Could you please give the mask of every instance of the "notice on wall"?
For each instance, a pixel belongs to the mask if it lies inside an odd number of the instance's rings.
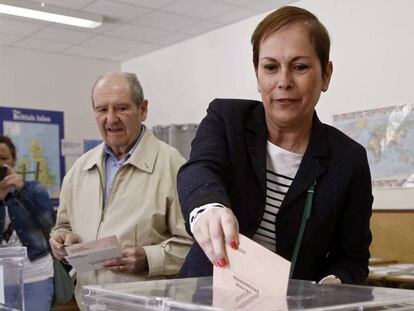
[[[64,136],[64,130],[63,123],[64,117],[63,112],[43,110],[3,107],[0,107],[0,133],[9,136],[16,146],[17,152],[17,156],[16,171],[23,176],[25,180],[37,180],[45,186],[51,198],[58,198],[62,179],[64,174],[64,161],[61,151],[61,141]]]
[[[85,153],[90,150],[94,148],[103,142],[99,139],[84,139],[83,142],[83,152]]]
[[[374,187],[381,188],[410,188],[414,187],[414,104],[406,104],[401,105],[355,112],[335,115],[333,117],[333,125],[352,138],[361,144],[366,148],[372,177],[372,183]]]
[[[83,154],[84,150],[83,141],[79,140],[71,140],[65,139],[61,141],[61,144],[62,156],[79,156]]]

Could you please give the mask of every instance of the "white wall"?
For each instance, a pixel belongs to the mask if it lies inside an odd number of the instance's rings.
[[[414,102],[413,86],[414,82],[411,73],[414,68],[414,43],[412,39],[414,31],[414,20],[411,15],[414,10],[414,0],[347,0],[303,0],[293,4],[309,9],[317,15],[329,30],[332,40],[331,58],[334,64],[334,72],[329,91],[322,96],[317,108],[320,117],[324,122],[331,123],[333,114],[393,105]],[[208,103],[215,97],[258,98],[255,79],[251,61],[250,36],[254,28],[265,14],[257,16],[159,51],[122,63],[122,70],[136,72],[143,83],[145,94],[150,102],[149,117],[147,123],[150,126],[161,124],[199,122],[205,114]],[[414,208],[414,190],[394,190],[375,190],[374,208]]]
[[[122,70],[136,73],[143,85],[145,97],[149,100],[149,114],[146,124],[150,126],[157,125],[164,125],[172,123],[188,123],[199,122],[205,114],[208,103],[216,97],[233,97],[258,98],[255,79],[251,57],[250,36],[260,17],[254,17],[226,27],[143,56],[122,64]]]
[[[65,139],[73,139],[80,140],[101,138],[96,126],[90,99],[90,91],[94,82],[99,75],[108,71],[120,71],[120,63],[96,60],[90,58],[67,56],[37,51],[4,47],[0,47],[0,106],[39,109],[64,111],[64,127]],[[75,158],[66,158],[66,170],[70,167]]]

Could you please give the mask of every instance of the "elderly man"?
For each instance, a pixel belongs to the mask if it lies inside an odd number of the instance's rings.
[[[104,268],[91,272],[80,273],[77,277],[77,298],[79,303],[79,291],[82,285],[136,281],[161,278],[175,275],[180,268],[192,243],[185,230],[176,191],[176,173],[185,160],[177,150],[155,138],[142,124],[147,115],[148,103],[144,98],[142,88],[134,73],[106,74],[97,80],[92,91],[92,102],[97,123],[104,142],[78,159],[66,175],[62,187],[56,225],[51,233],[50,244],[55,256],[60,259],[66,255],[64,245],[89,241],[109,236],[116,235],[123,249],[121,258],[107,261]]]

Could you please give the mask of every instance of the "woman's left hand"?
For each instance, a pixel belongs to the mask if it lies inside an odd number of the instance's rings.
[[[5,198],[5,197],[11,188],[13,188],[18,191],[21,191],[23,187],[24,183],[22,179],[10,166],[6,165],[7,169],[7,174],[5,178],[0,182],[0,198]]]
[[[103,263],[103,266],[115,272],[128,273],[139,273],[148,267],[146,255],[143,247],[133,247],[131,248],[127,248],[122,251],[122,257],[108,260]]]

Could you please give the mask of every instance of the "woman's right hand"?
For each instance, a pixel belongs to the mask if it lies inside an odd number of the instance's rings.
[[[9,191],[9,189],[7,185],[7,181],[5,181],[4,179],[0,181],[0,199],[4,199],[7,195]]]
[[[228,263],[224,244],[229,244],[232,248],[237,249],[239,241],[238,238],[238,223],[231,209],[224,207],[222,208],[213,208],[206,211],[202,214],[196,222],[193,229],[193,234],[195,239],[203,250],[206,255],[213,264],[220,267],[225,267]]]
[[[16,175],[12,168],[8,165],[5,164],[1,166],[4,167],[5,167],[7,171],[7,173],[5,177],[0,181],[0,199],[4,199],[7,195],[10,190],[10,187],[14,185],[11,182],[11,178],[14,179],[13,177]]]

